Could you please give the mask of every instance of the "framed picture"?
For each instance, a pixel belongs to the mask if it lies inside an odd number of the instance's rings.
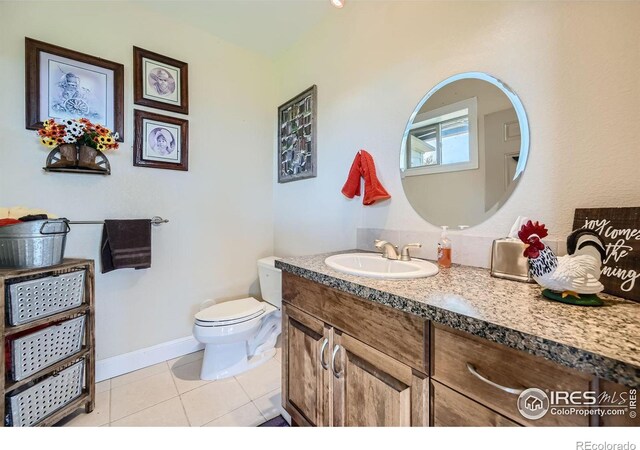
[[[314,85],[278,108],[278,182],[283,183],[317,176],[316,122],[317,100],[317,87]]]
[[[124,65],[25,37],[26,89],[26,129],[40,129],[45,120],[51,118],[59,120],[86,118],[97,124],[103,125],[119,135],[118,141],[122,142],[124,138],[124,127],[123,108],[124,100],[123,79]]]
[[[134,114],[135,127],[134,146],[134,166],[187,171],[188,167],[188,120],[161,115],[135,109]]]
[[[134,100],[135,104],[156,108],[179,113],[188,114],[188,64],[138,47],[134,47]]]

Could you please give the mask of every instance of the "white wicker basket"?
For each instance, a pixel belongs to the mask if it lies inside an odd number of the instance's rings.
[[[81,316],[64,322],[59,323],[25,336],[15,339],[11,345],[12,376],[13,380],[18,381],[26,378],[80,351],[82,346],[84,332],[85,316]]]
[[[26,323],[64,311],[81,305],[84,297],[84,287],[85,271],[76,271],[74,272],[15,283],[9,286],[9,321],[11,325],[18,325]]]
[[[35,425],[53,413],[71,402],[82,394],[84,382],[84,359],[56,374],[46,378],[36,384],[21,392],[9,396],[11,425],[15,427],[22,427]]]

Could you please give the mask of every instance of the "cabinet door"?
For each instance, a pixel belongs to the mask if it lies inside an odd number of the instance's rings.
[[[298,425],[319,426],[327,426],[331,424],[330,379],[328,370],[329,354],[331,347],[331,329],[322,322],[303,312],[285,303],[283,307],[283,329],[282,390],[283,406]]]
[[[395,360],[346,334],[334,330],[331,365],[333,381],[333,426],[428,426],[428,379],[426,375],[416,371],[410,367]]]

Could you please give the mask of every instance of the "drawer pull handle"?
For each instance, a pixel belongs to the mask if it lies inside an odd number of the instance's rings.
[[[523,391],[522,389],[511,388],[509,387],[503,386],[492,381],[478,373],[474,365],[467,363],[467,368],[470,373],[482,381],[505,392],[515,395],[520,395]]]
[[[343,375],[343,371],[341,370],[340,372],[336,372],[335,365],[335,359],[340,347],[339,345],[336,345],[333,350],[332,354],[331,365],[332,371],[335,377],[339,379]]]
[[[324,338],[324,339],[320,352],[320,362],[322,367],[326,370],[328,369],[328,365],[325,361],[324,354],[325,356],[325,350],[329,342],[328,338]]]

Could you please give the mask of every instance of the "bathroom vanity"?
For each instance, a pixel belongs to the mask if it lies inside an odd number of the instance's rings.
[[[275,263],[283,272],[283,363],[282,399],[284,407],[297,425],[324,426],[593,426],[640,425],[639,419],[629,414],[640,382],[640,304],[602,294],[607,306],[599,308],[576,307],[542,299],[539,286],[489,277],[489,270],[455,265],[433,277],[403,280],[381,280],[344,274],[324,265],[325,255],[288,258]],[[518,394],[529,388],[538,388],[545,392],[604,392],[615,397],[609,400],[627,408],[627,413],[619,416],[603,416],[584,414],[547,414],[536,420],[526,419],[517,408]],[[581,397],[579,409],[589,409],[588,401]]]

